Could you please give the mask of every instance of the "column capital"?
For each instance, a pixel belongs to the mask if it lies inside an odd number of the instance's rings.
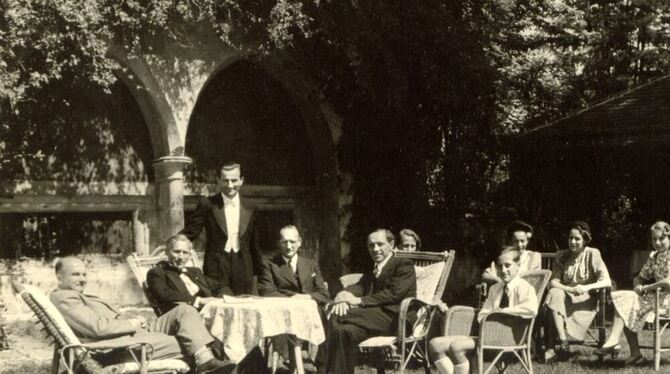
[[[159,164],[178,164],[187,165],[192,163],[193,162],[192,158],[191,158],[187,156],[165,156],[152,160],[152,164],[156,165]]]
[[[164,156],[159,158],[152,161],[153,167],[156,173],[156,177],[159,179],[167,178],[168,179],[181,179],[184,167],[192,163],[192,158],[185,156]]]

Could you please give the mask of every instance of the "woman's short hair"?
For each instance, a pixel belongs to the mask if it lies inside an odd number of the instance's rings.
[[[533,232],[533,227],[529,224],[523,221],[518,220],[516,221],[515,221],[507,227],[507,236],[510,237],[516,232],[525,232],[529,238],[532,236]]]
[[[656,231],[661,232],[664,237],[669,237],[670,235],[670,224],[664,221],[657,221],[652,225],[650,229],[651,233],[655,232]]]
[[[592,236],[590,227],[587,222],[581,221],[574,221],[569,225],[568,230],[569,231],[574,229],[580,232],[581,235],[583,239],[586,244],[590,243],[592,239]]]
[[[402,242],[402,237],[404,236],[413,237],[416,243],[416,249],[417,251],[421,250],[421,240],[417,233],[415,231],[406,228],[399,231],[398,238],[399,242]]]

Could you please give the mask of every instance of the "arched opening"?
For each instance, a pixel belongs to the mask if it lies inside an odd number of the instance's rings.
[[[101,88],[78,79],[64,78],[39,92],[40,98],[30,106],[31,113],[22,130],[6,141],[24,144],[25,150],[21,156],[24,179],[8,187],[9,196],[0,199],[0,234],[7,244],[1,249],[0,257],[7,258],[24,256],[49,258],[60,255],[86,253],[122,253],[132,248],[131,212],[151,204],[144,196],[147,183],[154,176],[149,169],[152,152],[147,129],[138,106],[125,85],[119,81],[106,92]]]
[[[255,63],[243,60],[232,64],[213,77],[201,93],[191,118],[186,138],[186,152],[194,161],[185,172],[186,182],[190,184],[192,194],[202,193],[205,185],[210,193],[215,190],[216,177],[222,164],[228,161],[235,161],[241,164],[245,180],[244,197],[254,202],[259,248],[268,255],[274,251],[278,230],[282,225],[300,222],[305,213],[301,203],[315,188],[315,176],[311,145],[305,129],[305,120],[290,96],[281,85]],[[309,225],[302,221],[301,229],[306,242],[310,243]],[[193,209],[195,201],[193,196],[185,198],[185,210]],[[196,247],[203,248],[202,243],[196,243]]]

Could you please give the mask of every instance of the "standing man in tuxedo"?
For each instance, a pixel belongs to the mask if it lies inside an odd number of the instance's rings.
[[[263,262],[261,274],[259,278],[259,293],[263,296],[307,297],[313,299],[322,306],[328,302],[328,292],[316,262],[298,255],[302,242],[298,229],[293,225],[283,226],[280,232],[279,245],[281,253]]]
[[[327,338],[328,346],[327,373],[338,374],[354,374],[358,344],[369,337],[392,334],[397,325],[400,303],[404,298],[416,296],[416,277],[413,263],[408,259],[398,258],[393,255],[394,235],[387,229],[378,229],[369,234],[367,241],[368,251],[374,262],[374,268],[365,272],[359,282],[344,289],[337,294],[330,308],[330,323],[329,334]]]
[[[253,210],[240,198],[239,191],[244,181],[239,163],[227,163],[221,168],[220,177],[218,182],[220,193],[206,197],[201,197],[185,228],[180,232],[192,241],[199,235],[203,228],[206,230],[206,244],[203,270],[205,275],[219,282],[222,293],[236,295],[252,293],[253,276],[260,273],[261,257],[254,243]]]

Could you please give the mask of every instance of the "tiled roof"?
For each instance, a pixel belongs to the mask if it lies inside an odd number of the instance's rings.
[[[618,94],[589,106],[582,110],[554,122],[534,128],[519,136],[520,143],[530,147],[543,146],[567,147],[576,146],[616,146],[636,144],[670,144],[670,74]]]

